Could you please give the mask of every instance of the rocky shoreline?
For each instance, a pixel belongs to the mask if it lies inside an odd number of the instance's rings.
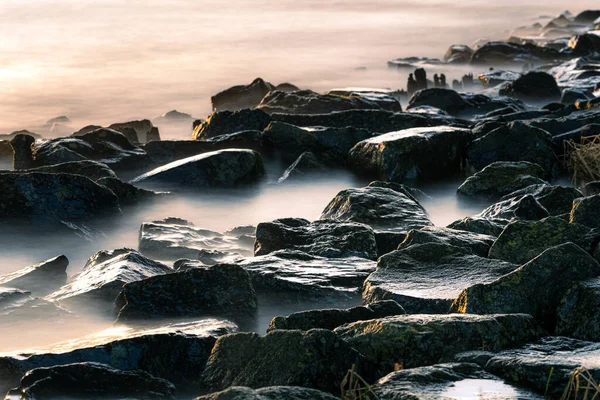
[[[442,60],[411,58],[391,60],[388,67],[412,71],[406,90],[338,89],[322,94],[284,83],[275,85],[259,78],[248,85],[235,86],[211,97],[214,113],[201,121],[172,110],[159,120],[191,127],[190,140],[161,140],[159,129],[149,120],[85,127],[69,135],[50,139],[24,130],[0,138],[0,158],[12,159],[13,169],[0,171],[0,225],[8,230],[16,227],[93,240],[97,223],[162,198],[255,187],[265,180],[269,163],[279,159],[287,167],[274,185],[290,185],[343,169],[371,182],[367,186],[342,190],[323,209],[321,217],[311,222],[295,215],[220,232],[196,226],[181,215],[141,223],[137,248],[103,249],[91,255],[81,271],[69,279],[65,249],[55,249],[58,256],[0,277],[0,314],[7,325],[19,320],[74,319],[87,313],[114,319],[117,334],[71,341],[47,350],[0,354],[0,390],[9,399],[167,399],[194,398],[198,400],[385,399],[557,399],[581,376],[600,382],[600,182],[600,171],[577,164],[576,145],[595,146],[600,134],[600,9],[572,15],[567,12],[538,25],[516,28],[509,39],[470,47],[452,44]],[[461,179],[456,189],[458,201],[482,204],[481,213],[436,227],[423,204],[429,195],[417,188],[425,183]],[[265,335],[254,332],[261,309],[293,304],[294,313],[273,318]],[[452,67],[475,71],[449,83],[444,73],[427,80],[427,67]],[[67,129],[67,116],[47,122],[55,131]],[[567,399],[584,399],[582,392]]]

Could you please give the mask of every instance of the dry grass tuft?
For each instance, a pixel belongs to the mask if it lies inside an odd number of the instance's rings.
[[[583,367],[579,367],[574,371],[564,392],[560,400],[596,400],[600,399],[600,386],[594,379],[590,372]]]
[[[594,136],[582,137],[580,143],[572,141],[568,141],[564,143],[565,166],[572,174],[573,182],[578,185],[584,184],[591,181],[600,180],[600,134]]]
[[[351,368],[347,373],[341,383],[341,400],[378,400],[378,398],[371,389],[369,384],[355,371],[355,365],[353,364]]]

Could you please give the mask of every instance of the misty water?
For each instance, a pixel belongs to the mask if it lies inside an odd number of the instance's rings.
[[[202,119],[211,113],[210,96],[232,85],[250,82],[258,76],[275,83],[290,82],[302,88],[324,91],[338,87],[370,87],[398,89],[405,87],[406,73],[386,68],[386,62],[397,57],[415,56],[440,57],[451,43],[471,44],[478,39],[504,38],[509,28],[534,22],[543,15],[556,15],[573,4],[555,0],[490,2],[486,0],[356,1],[277,0],[229,1],[207,0],[139,1],[95,0],[4,0],[0,6],[0,87],[4,88],[0,101],[0,133],[22,129],[39,130],[46,120],[63,114],[71,118],[73,131],[89,124],[107,125],[114,122],[156,117],[174,108]],[[286,165],[269,165],[265,182],[253,188],[173,194],[145,204],[122,208],[122,217],[104,222],[92,241],[40,231],[33,227],[0,233],[0,275],[64,253],[70,260],[69,277],[79,272],[89,257],[98,250],[126,247],[137,248],[140,223],[172,216],[188,219],[197,226],[221,232],[236,226],[252,225],[282,217],[317,219],[330,200],[341,190],[369,183],[341,170],[295,184],[276,184]],[[97,337],[118,336],[127,328],[113,326],[113,319],[104,316],[86,315],[65,322],[50,320],[46,322],[25,320],[9,325],[0,323],[0,353],[49,347],[54,343],[75,339],[96,343]],[[461,203],[454,194],[461,181],[445,181],[420,188],[431,197],[422,201],[432,221],[440,226],[481,211],[486,205]],[[303,309],[298,307],[262,310],[255,328],[263,333],[271,317]],[[163,139],[190,139],[191,127],[160,127]],[[465,68],[444,69],[450,80],[468,72]],[[581,0],[572,12],[597,5],[597,1]]]

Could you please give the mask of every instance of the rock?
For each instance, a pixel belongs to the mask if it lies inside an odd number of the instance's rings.
[[[92,395],[95,399],[112,399],[125,396],[132,399],[174,399],[175,387],[170,382],[155,377],[143,371],[122,371],[103,364],[95,363],[76,363],[67,365],[44,368],[38,368],[27,372],[21,380],[19,388],[12,390],[6,397],[10,399],[15,398],[26,400],[33,400],[43,398],[87,398]]]
[[[584,10],[575,16],[574,21],[574,22],[578,23],[587,24],[595,23],[593,22],[597,19],[600,18],[600,10]]]
[[[420,400],[460,398],[475,398],[483,400],[496,400],[500,398],[507,400],[543,400],[544,397],[520,388],[509,385],[493,375],[485,372],[481,367],[472,363],[449,363],[424,367],[414,368],[393,372],[380,379],[370,388],[379,400],[390,400],[403,399]]]
[[[155,169],[137,177],[131,183],[166,186],[180,188],[194,189],[212,187],[229,187],[253,183],[264,176],[264,168],[261,155],[253,150],[231,149],[206,153],[176,161]]]
[[[230,134],[242,131],[252,130],[261,131],[265,129],[271,121],[271,117],[262,110],[256,110],[245,109],[238,111],[217,111],[212,114],[204,121],[194,128],[192,137],[195,140],[205,139],[226,134]]]
[[[316,329],[305,332],[294,330],[275,330],[263,336],[252,333],[239,333],[220,337],[214,347],[203,375],[206,385],[213,390],[222,390],[230,386],[246,386],[254,388],[283,385],[301,386],[338,394],[344,374],[355,364],[358,372],[365,379],[370,380],[369,372],[363,364],[364,359],[359,353],[329,330]]]
[[[489,252],[489,257],[499,259],[518,264],[523,264],[531,260],[549,248],[569,242],[573,243],[591,254],[600,239],[600,233],[580,224],[568,222],[558,217],[549,217],[538,221],[515,221],[508,224],[493,244]]]
[[[59,224],[63,221],[83,221],[95,219],[105,216],[119,214],[120,212],[118,199],[112,191],[82,176],[67,174],[27,173],[9,173],[0,173],[0,191],[3,195],[0,201],[0,215],[5,221],[14,219],[28,222],[32,224]]]
[[[194,119],[192,115],[187,113],[176,111],[178,110],[172,110],[154,119],[154,123],[169,123],[174,124],[185,123],[191,126]]]
[[[600,222],[598,219],[598,211],[600,208],[600,195],[593,195],[591,196],[578,198],[573,200],[573,206],[570,215],[570,222],[580,224],[594,228],[600,228]]]
[[[582,341],[561,337],[547,337],[536,343],[527,345],[520,349],[502,351],[496,354],[491,354],[484,366],[487,371],[516,384],[520,386],[529,387],[540,393],[546,393],[553,398],[560,398],[568,384],[574,371],[582,367],[591,374],[592,378],[597,381],[600,377],[600,369],[597,361],[600,354],[600,346],[596,343]],[[479,351],[472,354],[465,354],[464,359],[477,358]]]
[[[538,46],[534,44],[519,44],[503,42],[488,42],[476,49],[471,58],[471,65],[511,66],[516,64],[533,63],[542,63],[546,61],[551,61],[560,58],[560,53],[556,50],[549,48]]]
[[[359,95],[342,96],[327,94],[319,94],[309,90],[301,90],[292,92],[273,91],[264,97],[257,108],[269,114],[276,113],[303,114],[318,114],[349,110],[382,109],[389,111],[398,112],[402,111],[401,107],[399,102],[391,103],[386,101],[382,102],[364,97]]]
[[[506,225],[510,221],[503,219],[482,218],[476,216],[474,217],[466,217],[461,220],[458,220],[448,225],[447,228],[466,231],[486,235],[498,237]]]
[[[555,216],[567,214],[571,211],[574,200],[583,196],[579,190],[570,186],[563,186],[545,184],[541,185],[534,185],[518,190],[503,197],[500,201],[515,200],[521,199],[529,195],[533,197],[543,208],[547,210],[549,214]]]
[[[533,259],[519,268],[493,282],[475,285],[463,291],[457,298],[452,306],[453,311],[463,313],[485,314],[492,313],[512,313],[519,312],[531,314],[547,328],[552,331],[556,321],[556,309],[560,301],[570,287],[575,282],[595,277],[600,275],[600,265],[592,257],[579,247],[572,243],[568,243],[549,248]]]
[[[278,181],[280,183],[300,180],[309,179],[313,175],[326,171],[327,167],[310,151],[306,151],[301,154],[284,172],[282,176]]]
[[[13,307],[16,304],[21,303],[30,299],[30,292],[15,288],[0,287],[0,309],[4,311],[7,308]]]
[[[515,347],[540,338],[544,332],[531,316],[522,314],[494,315],[418,315],[403,315],[357,322],[339,327],[334,332],[377,367],[377,376],[381,377],[394,370],[395,365],[399,364],[404,368],[412,368],[430,365],[451,360],[454,355],[465,351],[479,349],[483,346],[493,351]]]
[[[96,182],[100,179],[105,178],[115,178],[117,177],[113,170],[106,165],[96,161],[88,160],[83,160],[79,161],[76,161],[50,165],[29,169],[25,169],[19,170],[19,172],[28,173],[59,173],[79,175],[84,176]]]
[[[415,245],[429,243],[437,243],[460,247],[467,250],[473,254],[483,257],[487,257],[489,251],[496,238],[492,236],[440,227],[433,227],[429,226],[421,229],[414,229],[408,232],[404,241],[398,246],[398,250],[410,247]]]
[[[181,258],[188,258],[197,259],[202,256],[210,256],[213,260],[212,264],[240,259],[244,256],[251,256],[253,252],[254,234],[225,234],[205,229],[195,227],[193,223],[183,220],[175,220],[168,218],[163,220],[142,223],[139,234],[139,251],[148,256],[163,260],[175,260]]]
[[[536,164],[528,162],[504,162],[501,161],[490,164],[480,171],[469,177],[456,191],[461,195],[471,197],[489,199],[496,199],[528,186],[536,184],[543,184],[547,183],[543,179],[547,174],[542,167]]]
[[[336,164],[344,165],[346,161],[348,153],[357,143],[371,137],[371,133],[367,130],[350,127],[339,128],[321,127],[311,127],[301,128],[291,125],[279,122],[272,122],[265,130],[263,134],[265,142],[270,143],[274,148],[282,153],[285,159],[293,160],[298,157],[304,152],[309,151],[318,155],[323,159]]]
[[[470,129],[447,127],[423,128],[417,128],[384,134],[360,142],[350,151],[348,160],[350,167],[359,173],[371,176],[377,179],[401,183],[407,180],[425,180],[449,177],[457,173],[461,170],[465,147],[470,136]]]
[[[589,280],[574,283],[562,299],[557,310],[557,317],[556,334],[596,342],[600,341],[600,316],[597,311],[600,304],[600,278],[594,278]]]
[[[46,294],[48,290],[52,290],[56,286],[60,286],[66,282],[67,278],[66,270],[69,263],[67,256],[61,255],[24,268],[12,273],[5,274],[0,276],[0,285],[10,287],[22,289],[37,293]]]
[[[469,46],[463,45],[451,45],[448,49],[444,55],[444,61],[449,64],[466,64],[470,61],[471,57],[474,52]]]
[[[555,167],[555,159],[552,147],[552,140],[550,134],[544,130],[527,125],[522,122],[515,121],[494,130],[472,141],[467,150],[467,157],[469,164],[477,170],[480,170],[496,161],[511,161],[515,162],[526,161],[540,165],[548,174],[553,174]]]
[[[595,123],[582,126],[577,128],[572,131],[564,133],[557,135],[552,138],[554,146],[555,152],[558,156],[564,156],[567,142],[572,141],[576,143],[581,143],[583,137],[594,136],[600,128],[600,123]]]
[[[468,249],[441,243],[426,243],[411,246],[379,257],[376,270],[366,280],[363,287],[363,299],[367,304],[380,300],[394,300],[404,307],[408,313],[447,313],[454,298],[460,294],[462,290],[476,283],[489,283],[514,270],[518,266],[502,261],[489,259],[472,254]]]
[[[478,217],[497,219],[497,218],[511,220],[511,219],[530,220],[539,220],[547,217],[551,214],[536,200],[534,196],[528,194],[522,197],[516,197],[501,201],[492,205],[480,213]]]
[[[40,139],[42,139],[42,136],[36,133],[26,130],[18,130],[20,131],[15,131],[11,133],[7,134],[0,134],[0,141],[6,141],[10,142],[16,136],[20,134],[33,137],[35,140]]]
[[[590,92],[579,89],[569,88],[563,90],[560,102],[565,105],[570,105],[574,104],[577,100],[590,100],[594,96]]]
[[[595,34],[584,33],[579,35],[574,36],[569,40],[568,45],[572,50],[575,55],[593,55],[600,50],[600,37]]]
[[[298,400],[336,400],[338,398],[330,394],[313,389],[307,388],[287,386],[276,386],[274,387],[267,387],[255,390],[247,387],[232,387],[222,391],[198,397],[194,400],[285,400],[289,399]]]
[[[200,378],[218,336],[238,331],[237,326],[228,321],[208,319],[197,321],[174,323],[163,326],[140,329],[120,326],[115,329],[110,329],[69,342],[63,342],[60,347],[55,348],[50,352],[38,351],[28,354],[13,354],[0,356],[0,389],[5,391],[17,385],[20,378],[26,371],[37,368],[50,367],[85,362],[90,362],[106,364],[123,371],[140,370],[174,383],[180,388],[191,388],[195,390],[200,383]]]
[[[347,309],[326,309],[305,311],[294,313],[285,317],[275,317],[271,322],[269,326],[268,331],[279,329],[287,329],[285,330],[297,329],[305,331],[316,328],[332,330],[342,325],[353,322],[364,320],[368,320],[396,315],[401,315],[406,313],[404,309],[394,301],[387,300],[385,301],[377,302],[364,306],[358,306]]]
[[[268,254],[274,251],[283,249],[298,250],[314,255],[333,258],[348,257],[360,257],[370,259],[376,259],[377,251],[374,233],[370,227],[357,223],[338,222],[329,220],[319,220],[311,223],[305,219],[295,218],[285,218],[261,223],[257,226],[254,252],[256,256]]]
[[[163,264],[151,260],[143,256],[134,250],[124,248],[111,251],[102,250],[90,257],[81,272],[74,277],[69,283],[49,295],[46,299],[75,306],[97,307],[106,311],[112,311],[114,301],[122,289],[124,284],[144,279],[153,276],[173,272],[170,268]]]
[[[218,93],[211,97],[211,102],[213,111],[220,111],[225,110],[234,111],[252,108],[258,105],[266,94],[274,89],[273,85],[260,78],[256,78],[253,82],[247,85],[237,85]]]
[[[219,264],[210,267],[190,269],[180,272],[150,277],[146,279],[125,284],[116,301],[116,305],[119,310],[118,320],[123,321],[141,319],[152,319],[174,317],[207,316],[216,315],[222,316],[229,315],[240,317],[252,315],[256,310],[256,296],[248,274],[244,269],[237,265],[225,264]]]
[[[540,71],[532,71],[523,75],[513,82],[506,84],[500,91],[500,95],[504,95],[518,99],[525,102],[546,102],[559,101],[561,98],[561,91],[558,86],[555,79],[548,73]]]
[[[127,205],[132,205],[144,200],[150,199],[160,194],[152,191],[139,188],[131,184],[124,182],[118,178],[108,177],[99,179],[97,183],[108,188],[118,197],[120,204]]]
[[[137,143],[145,143],[149,142],[153,140],[160,140],[160,136],[157,128],[153,125],[151,121],[147,119],[131,121],[128,122],[111,124],[107,129],[112,129],[120,132],[124,134],[129,130],[133,130],[137,139]]]
[[[410,230],[432,225],[425,210],[408,191],[401,186],[399,190],[383,187],[368,186],[363,188],[341,190],[331,201],[322,212],[320,219],[329,219],[347,222],[356,222],[370,225],[373,229],[404,232]]]

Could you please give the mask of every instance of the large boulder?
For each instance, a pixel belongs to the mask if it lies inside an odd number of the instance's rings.
[[[570,222],[581,224],[593,228],[600,228],[600,220],[598,217],[598,212],[600,209],[600,195],[593,195],[586,197],[578,198],[573,201],[573,206],[570,215]]]
[[[551,331],[554,327],[556,320],[556,309],[568,289],[576,282],[600,276],[600,265],[586,252],[579,247],[571,243],[566,243],[546,250],[538,256],[512,272],[490,283],[477,284],[464,290],[456,299],[452,306],[453,311],[463,313],[487,314],[492,313],[527,313],[532,315]]]
[[[578,223],[570,223],[559,217],[548,217],[539,221],[515,221],[508,224],[493,244],[489,252],[489,257],[499,259],[518,264],[523,264],[535,258],[545,250],[552,247],[569,242],[573,243],[589,253],[593,252],[600,238],[600,233]]]
[[[175,388],[173,384],[163,379],[157,378],[143,371],[122,371],[104,364],[96,363],[77,363],[66,365],[35,369],[27,372],[21,380],[19,387],[9,392],[7,398],[16,398],[24,400],[71,398],[82,398],[107,399],[122,398],[146,400],[153,400],[174,399]]]
[[[146,143],[152,141],[160,141],[160,135],[158,129],[153,125],[151,121],[147,119],[142,120],[138,120],[121,123],[113,123],[107,128],[115,130],[122,133],[126,135],[128,131],[129,132],[133,131],[137,140],[131,142],[138,143]]]
[[[417,128],[384,134],[360,142],[350,151],[348,162],[355,171],[381,180],[401,183],[408,180],[424,180],[449,177],[459,172],[462,166],[466,146],[471,134],[470,130],[445,126],[430,128]]]
[[[568,45],[572,50],[574,54],[579,56],[592,55],[600,50],[600,36],[592,33],[583,33],[585,34],[575,35],[569,40]]]
[[[407,312],[397,303],[391,300],[372,303],[366,306],[358,306],[347,309],[323,309],[297,312],[285,317],[276,317],[271,320],[268,331],[279,329],[297,329],[305,331],[312,329],[328,329],[332,330],[342,325],[358,321],[379,318],[396,315],[402,315]]]
[[[408,190],[400,186],[395,190],[388,187],[381,187],[371,186],[360,188],[343,190],[335,196],[322,212],[321,219],[329,219],[347,222],[354,222],[363,223],[370,226],[374,229],[381,230],[406,231],[432,225],[425,210]]]
[[[329,330],[314,329],[307,332],[296,330],[275,330],[263,336],[253,333],[240,333],[222,336],[216,342],[203,375],[204,381],[211,390],[222,390],[230,386],[247,386],[253,388],[258,388],[279,385],[287,385],[307,387],[337,394],[345,374],[354,364],[358,373],[368,380],[371,378],[363,357],[347,343]]]
[[[47,299],[74,306],[91,307],[106,311],[112,311],[114,301],[122,289],[124,284],[147,278],[156,275],[172,272],[172,269],[163,264],[151,260],[143,256],[134,250],[124,248],[110,251],[102,250],[90,257],[81,272],[76,275],[69,283],[49,295]]]
[[[509,220],[496,218],[485,218],[474,216],[476,217],[466,217],[460,220],[455,221],[448,225],[447,228],[475,233],[497,237],[509,222]]]
[[[566,293],[560,302],[557,312],[557,319],[556,334],[596,342],[600,342],[600,315],[598,312],[600,305],[600,278],[594,278],[589,280],[575,283]]]
[[[543,208],[547,210],[550,215],[557,216],[570,213],[574,200],[584,196],[579,190],[571,186],[564,186],[544,184],[540,185],[532,185],[513,192],[503,197],[500,201],[516,201],[527,196],[532,196]]]
[[[540,204],[533,195],[528,194],[523,196],[506,199],[492,205],[481,212],[478,216],[483,218],[513,220],[511,219],[525,220],[539,220],[548,217],[550,214],[547,209]]]
[[[213,315],[224,316],[246,317],[252,315],[256,310],[256,295],[248,274],[241,266],[226,264],[218,264],[210,267],[189,269],[179,272],[151,277],[146,279],[125,284],[115,303],[119,310],[118,321],[146,319],[163,319],[171,317],[209,316]]]
[[[230,187],[257,182],[265,173],[261,155],[253,150],[230,149],[206,153],[176,161],[155,169],[135,178],[132,183],[190,189],[213,187]]]
[[[546,61],[552,61],[560,57],[560,53],[556,50],[551,48],[539,46],[530,43],[520,44],[505,42],[488,42],[477,48],[471,58],[471,64],[476,65],[505,66],[513,66],[517,63],[543,63]]]
[[[290,399],[297,400],[336,400],[339,398],[327,393],[313,389],[294,386],[280,386],[260,388],[255,390],[247,387],[235,386],[222,391],[198,397],[194,400],[286,400]]]
[[[417,314],[413,315],[403,315],[357,322],[339,327],[333,331],[377,367],[377,376],[382,376],[393,371],[398,364],[405,368],[412,368],[450,361],[454,355],[466,351],[479,349],[483,346],[493,351],[515,347],[540,338],[544,332],[531,316],[523,314],[493,315],[430,315]]]
[[[539,71],[533,71],[525,74],[513,82],[507,84],[500,90],[500,94],[515,98],[527,102],[543,103],[546,104],[555,101],[561,100],[561,91],[556,82],[553,76],[545,72]]]
[[[57,287],[66,283],[67,277],[66,270],[69,262],[66,256],[61,255],[24,268],[14,272],[0,275],[0,286],[10,287],[27,290],[37,294],[46,294]]]
[[[478,171],[497,161],[511,161],[515,162],[526,161],[540,165],[548,174],[553,174],[556,164],[552,144],[552,139],[549,133],[541,129],[527,125],[522,122],[516,121],[500,127],[473,141],[467,149],[467,157],[469,164]]]
[[[460,247],[465,249],[476,255],[483,257],[487,257],[490,248],[495,241],[495,237],[488,235],[439,227],[425,227],[421,229],[415,229],[408,232],[404,241],[398,245],[398,250],[400,250],[415,245],[429,243],[437,243]]]
[[[268,254],[274,251],[283,249],[298,250],[314,255],[334,258],[355,256],[370,259],[377,259],[377,249],[373,230],[364,224],[326,220],[319,220],[312,223],[304,219],[296,218],[286,218],[258,224],[256,231],[256,239],[253,253],[258,256]]]
[[[441,243],[426,243],[416,245],[384,255],[379,258],[376,271],[369,275],[364,284],[363,291],[363,300],[368,303],[380,300],[394,300],[404,307],[408,313],[447,313],[454,298],[460,294],[462,290],[476,283],[489,283],[514,270],[518,266],[502,261],[489,259],[472,254],[469,249]]]
[[[235,111],[243,109],[252,108],[258,105],[264,96],[274,88],[273,85],[260,78],[257,78],[248,85],[238,85],[231,87],[216,94],[211,97],[211,102],[213,111],[220,111],[224,110]]]
[[[263,111],[257,110],[244,109],[239,111],[217,111],[212,114],[204,121],[195,127],[192,136],[194,140],[206,139],[222,135],[251,130],[254,131],[261,131],[265,129],[271,121],[271,117]]]
[[[444,61],[449,64],[467,64],[470,60],[474,51],[468,46],[464,45],[451,45],[447,50],[444,55]]]
[[[464,196],[476,198],[493,199],[498,199],[515,191],[531,185],[547,183],[543,179],[548,175],[543,168],[536,164],[524,161],[520,162],[503,162],[499,161],[493,163],[471,176],[457,189],[457,193]]]

